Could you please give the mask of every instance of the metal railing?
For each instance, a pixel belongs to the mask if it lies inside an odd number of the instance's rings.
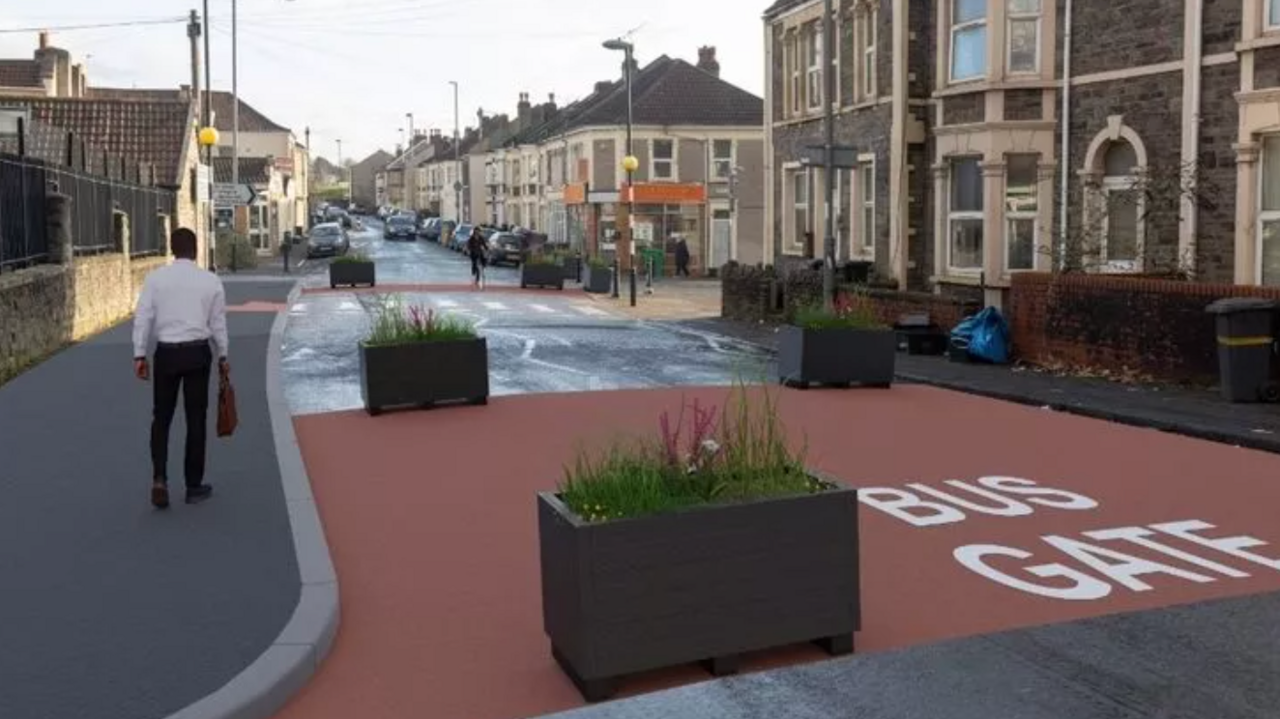
[[[176,225],[177,197],[175,191],[154,187],[154,170],[102,152],[60,129],[19,120],[19,134],[0,143],[0,272],[52,261],[47,196],[52,192],[70,197],[70,230],[72,250],[76,255],[123,251],[123,231],[127,219],[130,255],[136,257],[163,253],[167,249],[166,218]]]

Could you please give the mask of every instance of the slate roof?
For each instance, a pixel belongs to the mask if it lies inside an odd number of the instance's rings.
[[[239,162],[239,179],[242,184],[266,185],[270,183],[272,165],[270,160],[266,158],[260,158],[240,157]],[[233,157],[213,157],[214,182],[218,183],[230,183],[232,179]]]
[[[632,79],[632,111],[634,124],[642,126],[690,125],[764,127],[764,100],[685,61],[663,55],[636,72]],[[546,122],[518,133],[506,142],[505,146],[540,143],[559,134],[583,127],[621,125],[626,123],[627,115],[626,83],[619,79],[562,109]]]
[[[44,88],[40,75],[39,66],[34,60],[8,59],[0,59],[0,87],[7,88]]]
[[[180,99],[186,97],[188,89],[138,89],[116,88],[88,88],[88,97],[105,99],[150,100]],[[243,132],[290,132],[291,130],[273,121],[247,103],[242,96],[239,100],[239,129]],[[233,130],[233,110],[235,106],[232,94],[228,92],[215,90],[212,94],[212,110],[214,114],[214,125],[219,132],[228,133]]]
[[[790,10],[805,4],[811,0],[776,0],[764,13],[765,19],[771,19],[779,16]]]
[[[195,105],[184,100],[128,100],[4,97],[0,95],[0,102],[28,107],[33,122],[71,132],[98,150],[118,156],[123,154],[129,162],[154,165],[158,184],[180,188],[185,181],[185,152],[194,131]]]

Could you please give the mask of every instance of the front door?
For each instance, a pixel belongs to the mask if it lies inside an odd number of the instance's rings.
[[[718,269],[731,260],[731,247],[732,225],[730,210],[715,210],[713,214],[712,229],[712,246],[707,269]]]

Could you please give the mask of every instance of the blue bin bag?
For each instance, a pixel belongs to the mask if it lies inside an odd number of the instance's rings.
[[[964,322],[972,320],[973,324],[965,329],[972,334],[968,339],[968,352],[975,358],[995,364],[1007,364],[1009,360],[1009,329],[1007,323],[997,308],[989,307]]]

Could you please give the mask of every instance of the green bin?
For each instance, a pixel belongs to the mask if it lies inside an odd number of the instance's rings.
[[[652,266],[653,277],[658,278],[663,277],[665,261],[665,255],[663,250],[659,248],[645,248],[640,250],[640,255],[643,265],[641,269],[647,271]]]

